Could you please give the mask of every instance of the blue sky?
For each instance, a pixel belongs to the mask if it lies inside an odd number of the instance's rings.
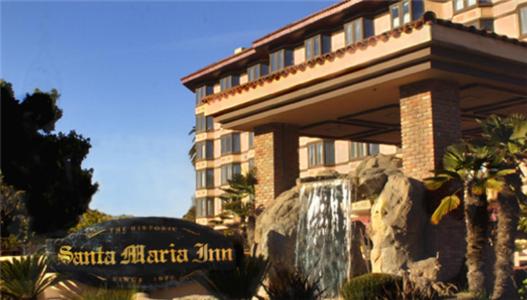
[[[192,141],[188,133],[194,122],[194,95],[180,84],[181,77],[206,65],[231,54],[234,48],[245,46],[269,32],[329,5],[335,1],[253,1],[233,2],[211,1],[185,1],[141,2],[137,1],[49,2],[1,1],[0,77],[12,83],[18,98],[38,87],[43,90],[57,88],[61,95],[59,104],[65,114],[57,125],[57,130],[66,131],[73,129],[91,139],[92,149],[83,166],[94,169],[94,180],[101,185],[90,206],[112,214],[130,214],[138,216],[163,216],[178,217],[185,213],[191,203],[195,182],[195,174],[186,154]]]

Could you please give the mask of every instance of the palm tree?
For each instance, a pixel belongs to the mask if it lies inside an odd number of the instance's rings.
[[[254,202],[255,194],[255,186],[257,182],[254,168],[245,174],[238,174],[234,175],[231,180],[228,180],[229,186],[223,189],[224,194],[220,196],[223,202],[225,210],[230,210],[239,216],[242,220],[242,222],[246,222],[255,216],[255,206]]]
[[[229,185],[227,188],[221,189],[225,192],[220,197],[223,203],[223,207],[225,211],[229,211],[240,217],[241,221],[240,227],[243,238],[245,241],[245,246],[248,250],[253,246],[254,230],[256,221],[255,192],[255,186],[257,182],[254,168],[244,175],[240,174],[234,175],[231,180],[228,181]]]
[[[467,277],[470,292],[477,296],[483,296],[487,294],[485,288],[485,267],[484,263],[485,251],[488,241],[488,210],[487,191],[491,189],[495,190],[500,188],[503,181],[502,174],[490,173],[487,168],[488,163],[493,155],[487,146],[464,142],[456,145],[449,146],[443,158],[443,169],[435,171],[435,176],[425,179],[425,184],[429,190],[437,190],[448,182],[460,187],[443,199],[431,217],[431,222],[436,225],[446,214],[455,209],[461,204],[461,200],[458,196],[462,191],[463,197],[467,236],[467,245],[466,262],[468,270]]]
[[[502,118],[498,116],[492,116],[480,123],[483,131],[482,137],[494,154],[495,160],[493,164],[505,178],[505,183],[497,197],[499,205],[497,223],[497,233],[495,247],[496,256],[495,271],[495,279],[492,299],[515,299],[519,298],[513,277],[513,257],[515,246],[515,238],[519,221],[520,203],[525,203],[526,198],[522,191],[522,173],[519,165],[527,160],[527,117],[520,115],[514,115],[507,118]]]

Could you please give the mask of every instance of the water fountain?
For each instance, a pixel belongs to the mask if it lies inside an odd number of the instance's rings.
[[[300,189],[299,198],[301,202],[299,221],[297,231],[295,264],[313,279],[318,280],[321,288],[325,290],[325,297],[338,297],[339,288],[347,278],[350,271],[350,253],[351,237],[350,233],[351,223],[349,217],[352,196],[354,191],[349,179],[333,179],[321,181],[303,183]]]

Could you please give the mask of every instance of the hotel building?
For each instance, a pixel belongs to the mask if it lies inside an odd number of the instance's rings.
[[[205,224],[221,211],[220,190],[234,174],[247,172],[252,166],[257,169],[256,203],[263,205],[294,185],[297,178],[313,176],[322,170],[332,169],[344,174],[352,171],[365,156],[380,153],[396,153],[402,157],[404,174],[419,179],[429,176],[429,171],[439,166],[445,147],[463,137],[476,133],[479,128],[475,120],[493,114],[527,113],[527,0],[412,0],[390,1],[351,0],[337,3],[255,40],[250,47],[237,49],[233,55],[212,64],[182,78],[182,83],[196,94],[196,199],[197,223]]]

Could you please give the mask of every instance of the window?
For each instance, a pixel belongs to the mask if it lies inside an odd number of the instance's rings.
[[[198,161],[201,160],[212,160],[214,157],[214,151],[213,146],[214,144],[212,140],[207,140],[200,142],[196,143],[196,158]]]
[[[358,18],[344,25],[345,41],[346,45],[351,45],[373,35],[374,34],[373,27],[373,21],[370,19],[362,18]]]
[[[281,49],[270,54],[270,72],[272,73],[280,70],[288,66],[293,64],[293,54],[291,50],[287,49]]]
[[[345,37],[345,41],[346,45],[354,44],[355,43],[363,39],[363,28],[362,19],[357,19],[344,25]]]
[[[240,148],[240,133],[230,133],[232,134],[223,135],[221,138],[221,153],[222,155],[234,153],[240,153],[241,149]]]
[[[213,94],[213,87],[211,86],[203,86],[201,87],[200,87],[195,90],[196,100],[196,104],[199,104],[203,98],[209,95]]]
[[[196,199],[196,216],[199,217],[210,217],[214,216],[214,198],[208,197],[206,198],[200,198]]]
[[[231,88],[235,86],[239,85],[239,76],[237,75],[230,75],[220,79],[220,90],[223,91]]]
[[[214,187],[214,170],[212,169],[203,169],[201,170],[197,170],[196,173],[196,188],[198,189],[209,188]]]
[[[364,157],[365,156],[371,155],[375,155],[379,153],[379,144],[371,144],[365,143],[351,142],[350,149],[350,153],[349,155],[351,160]]]
[[[214,125],[213,118],[214,117],[210,116],[205,117],[204,114],[199,114],[197,115],[196,116],[196,121],[195,132],[198,133],[211,131],[214,129]]]
[[[249,132],[248,135],[248,144],[249,148],[253,148],[254,146],[254,132]]]
[[[390,10],[391,22],[392,28],[396,28],[408,23],[419,18],[424,12],[424,8],[422,0],[404,0],[397,3],[391,6],[390,5]]]
[[[309,60],[319,56],[322,54],[327,53],[331,51],[330,40],[329,36],[325,35],[320,35],[320,34],[310,38],[306,40],[304,44],[305,48],[305,56],[306,60]]]
[[[221,185],[225,185],[229,183],[227,182],[232,179],[234,175],[241,174],[241,167],[240,163],[232,163],[234,164],[229,164],[221,166]]]
[[[309,167],[325,165],[334,165],[335,161],[334,141],[321,141],[319,142],[312,143],[308,145],[308,165]]]
[[[454,0],[454,10],[457,12],[474,7],[478,5],[478,0]],[[480,1],[483,2],[487,2],[485,1]]]
[[[248,79],[249,82],[254,81],[268,74],[268,66],[265,64],[257,64],[252,66],[247,69]]]
[[[526,36],[527,34],[527,6],[522,6],[524,7],[519,8],[519,20],[520,32],[520,36]]]

